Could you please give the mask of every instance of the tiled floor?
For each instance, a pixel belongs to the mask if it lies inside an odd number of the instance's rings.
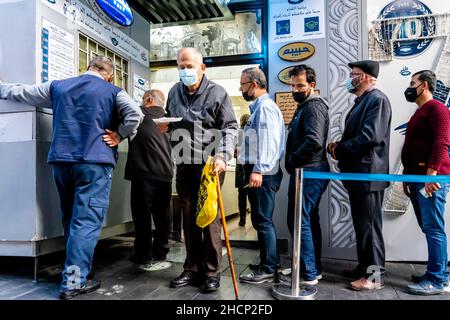
[[[232,219],[228,220],[227,223],[229,234],[229,238],[232,242],[233,240],[246,241],[257,241],[257,234],[256,230],[252,226],[251,221],[250,214],[247,214],[246,222],[245,226],[238,226],[239,220],[239,216],[235,215]]]
[[[171,242],[172,247],[168,259],[172,264],[171,268],[159,271],[149,272],[142,271],[128,261],[132,248],[132,238],[118,237],[111,239],[100,241],[96,251],[95,266],[96,277],[102,281],[102,288],[96,292],[75,297],[80,300],[196,300],[215,300],[234,299],[234,291],[226,250],[224,250],[223,268],[220,291],[210,294],[203,294],[199,292],[199,288],[190,286],[174,289],[169,288],[169,281],[181,273],[184,257],[184,243]],[[318,286],[318,300],[450,300],[450,293],[432,297],[423,297],[407,294],[405,288],[411,273],[424,271],[425,265],[400,264],[388,263],[385,289],[372,292],[357,292],[350,290],[348,286],[349,280],[339,275],[342,269],[355,266],[353,262],[323,259],[323,279]],[[62,253],[42,258],[42,263],[44,267],[40,275],[40,282],[32,283],[32,261],[24,258],[0,258],[0,299],[5,300],[15,299],[22,300],[46,300],[57,299],[60,264],[63,260]],[[271,290],[273,284],[253,285],[238,283],[240,300],[272,300]],[[239,248],[233,248],[233,257],[237,274],[248,271],[248,264],[258,261],[258,250]],[[289,267],[289,261],[284,257],[282,263],[284,267]]]

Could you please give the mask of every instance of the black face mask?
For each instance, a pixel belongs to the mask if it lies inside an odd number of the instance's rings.
[[[242,95],[244,99],[248,102],[250,102],[254,100],[254,95],[250,96],[248,92],[249,92],[250,88],[247,92],[242,92]]]
[[[416,87],[408,88],[407,88],[404,93],[405,97],[408,102],[413,103],[421,96],[424,91],[422,90],[423,91],[419,94],[417,93],[417,89],[425,83],[423,83]]]
[[[295,101],[300,104],[304,102],[308,97],[307,92],[293,92],[292,94]]]

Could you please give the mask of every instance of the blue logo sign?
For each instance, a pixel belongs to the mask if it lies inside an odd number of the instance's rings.
[[[276,22],[276,35],[283,35],[290,34],[291,32],[290,24],[290,20],[282,20]]]
[[[145,81],[142,79],[138,79],[138,83],[141,85],[145,85]]]
[[[299,4],[303,2],[305,0],[289,0],[287,1],[291,4]]]
[[[408,57],[418,55],[424,52],[431,45],[433,38],[426,38],[432,36],[436,33],[436,23],[435,18],[428,16],[433,13],[425,4],[418,0],[397,0],[388,4],[379,14],[378,19],[385,19],[416,16],[427,16],[423,18],[410,19],[399,22],[395,20],[383,22],[378,31],[379,38],[385,41],[393,41],[393,54],[398,57]],[[402,41],[395,41],[397,40],[404,40]]]
[[[117,25],[123,27],[127,27],[133,24],[134,19],[132,11],[128,4],[126,0],[88,0],[91,6],[100,17],[106,21]]]
[[[410,70],[409,72],[409,69],[406,65],[400,72],[401,75],[406,77],[411,75],[412,74]]]
[[[320,31],[320,26],[319,17],[307,17],[309,18],[305,18],[305,33],[310,32],[316,32]]]

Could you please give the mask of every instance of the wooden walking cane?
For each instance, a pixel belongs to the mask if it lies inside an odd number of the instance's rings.
[[[238,293],[238,288],[236,279],[236,275],[233,262],[231,249],[229,241],[227,226],[225,217],[225,213],[223,205],[221,190],[219,181],[218,180],[218,175],[215,175],[214,178],[216,181],[218,197],[219,207],[221,215],[222,224],[224,233],[226,246],[227,250],[232,277],[235,292],[236,300],[239,300]]]

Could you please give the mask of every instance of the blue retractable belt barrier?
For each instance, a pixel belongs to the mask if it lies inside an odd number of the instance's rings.
[[[427,182],[440,183],[446,183],[450,182],[450,175],[426,176],[428,175],[402,175],[380,174],[349,173],[321,172],[307,171],[303,172],[305,180],[306,179],[338,180],[367,181],[379,181],[402,182],[408,182],[423,183]]]

